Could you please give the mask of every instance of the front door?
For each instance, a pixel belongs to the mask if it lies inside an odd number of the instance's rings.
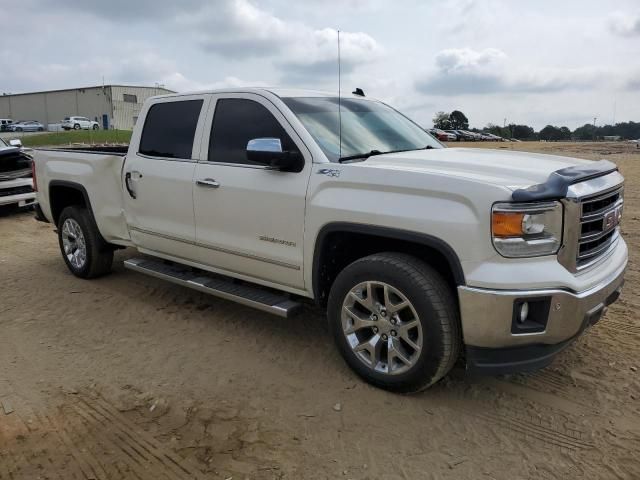
[[[272,282],[284,287],[303,288],[303,243],[306,190],[311,169],[311,155],[281,113],[270,101],[261,96],[248,94],[229,94],[213,96],[210,109],[216,109],[205,130],[204,140],[209,135],[208,150],[207,143],[203,142],[203,159],[196,165],[194,195],[196,234],[200,262],[230,273],[242,275],[256,281]],[[299,173],[277,171],[248,161],[246,154],[247,142],[257,138],[280,138],[283,150],[299,150],[305,158],[305,168]]]
[[[202,126],[206,110],[206,97],[199,96],[172,97],[160,100],[149,107],[144,127],[139,138],[132,138],[132,144],[139,144],[138,152],[127,155],[123,172],[123,181],[126,219],[132,240],[139,249],[189,260],[194,255],[195,228],[193,206],[193,177],[199,150]]]

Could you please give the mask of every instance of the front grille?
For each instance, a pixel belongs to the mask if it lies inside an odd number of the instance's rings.
[[[31,193],[33,192],[33,188],[31,186],[27,185],[27,186],[16,187],[5,189],[0,189],[0,197],[4,197],[22,194]]]
[[[605,253],[618,238],[619,234],[619,225],[623,202],[623,189],[619,187],[612,190],[587,197],[582,199],[580,205],[581,209],[580,222],[580,234],[576,251],[576,265],[578,269],[583,268],[597,261],[600,256]]]

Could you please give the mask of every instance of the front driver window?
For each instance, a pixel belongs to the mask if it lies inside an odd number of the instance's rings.
[[[283,151],[298,151],[297,147],[275,117],[261,104],[252,100],[244,99],[222,99],[217,101],[212,128],[207,161],[212,162],[256,165],[260,165],[247,159],[246,150],[247,144],[250,140],[260,138],[280,138]]]

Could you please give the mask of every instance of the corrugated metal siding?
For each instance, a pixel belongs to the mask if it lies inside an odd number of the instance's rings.
[[[115,128],[119,129],[128,130],[132,130],[141,110],[143,104],[146,99],[153,96],[166,94],[172,92],[163,88],[145,87],[112,86],[111,90],[113,106],[113,116]],[[124,94],[135,96],[137,101],[134,103],[124,101]]]
[[[103,127],[102,115],[107,115],[110,128],[131,130],[145,100],[151,96],[174,93],[163,88],[119,86],[91,87],[78,89],[0,96],[0,118],[10,118],[16,121],[21,120],[36,120],[46,125],[53,123],[59,123],[65,116],[83,116],[97,121]],[[124,94],[135,95],[136,103],[124,102]]]
[[[11,118],[16,121],[21,120],[36,120],[46,125],[50,123],[59,123],[65,116],[80,115],[97,121],[102,125],[101,119],[103,114],[111,115],[111,108],[108,88],[96,87],[88,88],[4,96],[0,97],[0,118]]]

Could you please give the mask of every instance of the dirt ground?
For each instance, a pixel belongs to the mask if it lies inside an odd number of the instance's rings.
[[[71,276],[61,259],[52,226],[36,222],[30,213],[0,215],[0,480],[13,479],[320,479],[333,478],[356,479],[640,479],[640,247],[640,151],[626,144],[560,144],[526,143],[493,146],[616,161],[627,179],[623,232],[631,253],[625,292],[603,319],[545,370],[534,374],[495,378],[468,378],[460,368],[429,391],[413,396],[400,396],[372,388],[355,377],[335,351],[320,314],[310,309],[298,318],[285,320],[122,269],[122,260],[136,253],[129,250],[117,252],[113,275],[87,282]]]

